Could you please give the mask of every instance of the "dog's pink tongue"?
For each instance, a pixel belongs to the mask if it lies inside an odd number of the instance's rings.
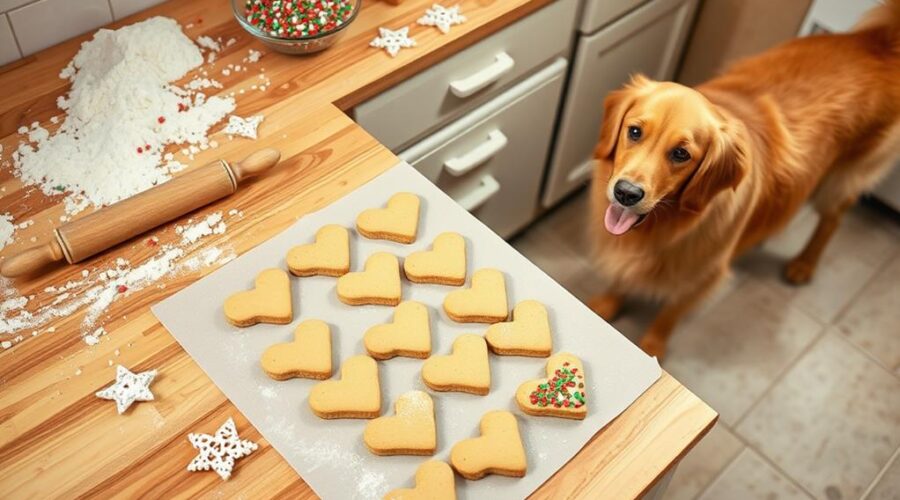
[[[608,208],[605,215],[605,225],[607,230],[614,235],[621,235],[628,231],[639,219],[638,215],[625,209],[619,205],[611,204]]]

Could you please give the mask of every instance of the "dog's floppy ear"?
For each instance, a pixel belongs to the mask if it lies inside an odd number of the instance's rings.
[[[746,174],[748,169],[746,149],[746,145],[741,137],[736,134],[735,130],[727,125],[723,125],[713,136],[705,156],[688,182],[680,198],[680,205],[682,209],[693,212],[700,212],[716,194],[728,188],[735,189]]]
[[[608,159],[612,157],[621,131],[622,122],[626,113],[631,107],[642,90],[649,86],[652,82],[642,75],[638,74],[632,77],[631,82],[622,89],[609,93],[605,99],[603,121],[599,140],[593,156],[598,159]]]

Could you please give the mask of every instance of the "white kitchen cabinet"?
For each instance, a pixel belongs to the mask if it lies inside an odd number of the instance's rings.
[[[574,33],[575,18],[578,5],[578,0],[560,0],[543,8],[357,106],[353,112],[354,119],[385,146],[396,152],[407,146],[443,125],[493,98],[501,91],[560,56],[568,57]]]
[[[642,4],[650,0],[586,0],[584,8],[580,28],[582,32],[588,34],[594,32]]]
[[[548,208],[590,178],[593,163],[592,156],[601,128],[604,98],[610,92],[629,80],[630,75],[640,72],[656,79],[671,79],[676,68],[696,9],[697,0],[651,0],[597,33],[580,37],[574,61],[557,137],[557,141],[550,164],[543,202]],[[618,2],[622,6],[627,6],[628,2]]]
[[[563,85],[567,63],[565,59],[559,58],[536,73],[492,100],[401,153],[400,157],[410,163],[446,193],[502,237],[508,237],[529,223],[538,211],[539,193],[553,133],[553,127]]]

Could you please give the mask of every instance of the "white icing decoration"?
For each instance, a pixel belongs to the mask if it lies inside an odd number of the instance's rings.
[[[417,20],[418,24],[424,26],[435,26],[444,34],[449,33],[451,25],[460,25],[467,20],[465,16],[461,14],[459,5],[449,8],[444,7],[438,4],[433,4],[432,7],[426,10],[425,15]]]
[[[385,28],[379,28],[379,36],[374,39],[370,42],[370,46],[372,47],[385,49],[391,57],[395,57],[399,52],[401,48],[409,48],[416,45],[416,41],[408,36],[409,27],[404,27],[396,31]]]
[[[244,118],[234,115],[230,115],[228,123],[224,130],[224,133],[232,135],[237,135],[253,139],[257,139],[257,130],[259,125],[263,120],[263,115],[258,115]]]
[[[187,436],[193,447],[198,450],[198,454],[187,467],[187,471],[206,471],[212,469],[224,480],[230,479],[235,460],[248,455],[253,451],[257,449],[258,445],[248,440],[240,440],[233,419],[229,418],[213,435],[192,433]]]
[[[147,371],[136,374],[121,365],[117,366],[116,382],[112,385],[100,391],[96,392],[96,396],[103,399],[115,400],[118,413],[123,414],[131,405],[135,401],[150,401],[154,400],[154,396],[148,387],[157,374],[156,370]]]

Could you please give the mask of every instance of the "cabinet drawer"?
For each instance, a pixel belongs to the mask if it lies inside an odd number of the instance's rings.
[[[631,74],[642,73],[652,78],[666,80],[672,77],[686,38],[697,0],[653,0],[593,35],[581,37],[574,60],[561,118],[557,141],[550,164],[544,198],[544,205],[549,207],[590,178],[593,164],[593,151],[598,139],[602,121],[603,103],[606,95],[626,82]]]
[[[505,87],[560,55],[567,55],[572,37],[577,0],[562,0],[552,4],[359,105],[354,109],[354,117],[359,124],[388,148],[397,151],[446,122],[487,101]]]
[[[551,64],[486,104],[400,154],[401,158],[410,163],[455,200],[503,237],[508,237],[531,221],[537,210],[540,187],[545,168],[567,62],[560,57]]]
[[[583,33],[589,34],[618,18],[629,11],[648,1],[649,0],[586,0],[580,28]]]

